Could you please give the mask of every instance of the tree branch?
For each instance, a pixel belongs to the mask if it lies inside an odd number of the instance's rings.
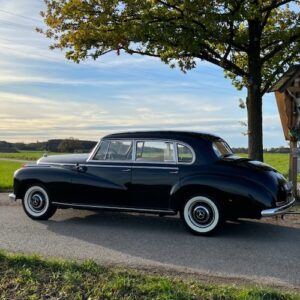
[[[270,11],[279,7],[290,2],[294,2],[291,0],[285,0],[278,2],[275,0],[276,1],[272,1],[272,3],[261,10],[262,12],[266,12],[270,10]]]
[[[282,69],[284,66],[286,64],[294,58],[295,53],[291,53],[285,60],[283,60],[277,68],[270,77],[270,79],[266,81],[265,85],[264,83],[264,88],[262,89],[261,93],[262,97],[268,91],[277,75],[279,75],[282,71]]]
[[[261,59],[263,65],[263,63],[264,63],[273,57],[279,52],[284,49],[285,46],[286,48],[286,44],[290,44],[294,42],[298,39],[300,38],[300,30],[298,33],[292,36],[286,41],[282,41],[282,43],[278,45],[271,51],[267,54]]]

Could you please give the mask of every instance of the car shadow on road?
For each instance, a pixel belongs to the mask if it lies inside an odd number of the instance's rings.
[[[53,218],[46,223],[49,230],[59,235],[71,237],[87,242],[94,245],[108,248],[129,255],[161,263],[220,272],[239,273],[247,266],[247,274],[252,274],[258,276],[272,276],[282,278],[282,270],[287,269],[285,277],[291,276],[291,281],[299,277],[300,266],[299,262],[300,236],[300,229],[280,226],[252,221],[243,221],[235,223],[226,223],[217,235],[210,237],[195,236],[186,231],[182,223],[178,217],[160,217],[148,215],[144,215],[108,212],[91,212],[70,210],[60,212]]]

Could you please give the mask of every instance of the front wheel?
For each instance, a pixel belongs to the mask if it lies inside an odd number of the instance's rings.
[[[200,235],[209,235],[216,231],[221,223],[223,217],[222,217],[220,205],[213,199],[209,198],[206,196],[194,196],[186,201],[181,210],[180,213],[183,221],[188,230],[195,234]]]
[[[25,193],[25,194],[24,198],[22,202],[24,211],[31,219],[38,220],[46,220],[52,217],[56,211],[57,208],[51,204],[48,193],[45,187],[44,187],[40,185],[33,185],[29,187],[28,187]]]

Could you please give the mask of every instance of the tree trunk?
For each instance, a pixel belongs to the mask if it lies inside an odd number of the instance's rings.
[[[260,50],[260,46],[261,32],[259,26],[259,21],[254,20],[249,22],[249,39],[248,60],[248,64],[249,76],[247,90],[248,90],[247,101],[248,125],[248,154],[250,159],[254,159],[256,160],[263,161],[263,139],[262,116],[262,97],[261,90],[262,76],[261,71]]]
[[[260,92],[256,93],[257,87],[252,85],[248,87],[247,109],[248,117],[248,155],[250,159],[258,160],[263,162],[263,139],[262,116],[262,98]]]

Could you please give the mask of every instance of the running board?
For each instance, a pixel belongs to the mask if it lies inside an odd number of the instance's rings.
[[[52,202],[52,204],[63,207],[79,208],[88,209],[94,209],[113,210],[131,212],[138,212],[156,214],[162,214],[175,215],[176,213],[175,211],[171,210],[148,209],[147,209],[128,207],[106,206],[100,205],[92,205],[80,204],[68,203],[56,202]]]

